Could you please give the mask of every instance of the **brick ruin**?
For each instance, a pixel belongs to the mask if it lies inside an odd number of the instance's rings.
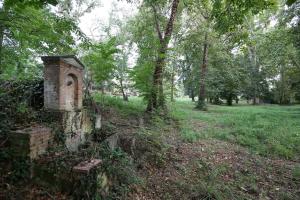
[[[16,130],[12,131],[9,138],[11,146],[11,150],[15,160],[25,160],[30,164],[23,167],[28,171],[29,178],[33,181],[43,184],[48,184],[49,187],[54,186],[63,191],[71,192],[77,195],[85,195],[85,188],[96,188],[95,183],[101,183],[101,188],[107,192],[108,190],[108,178],[104,172],[100,172],[102,160],[88,157],[83,157],[76,162],[77,159],[73,161],[65,168],[55,165],[60,161],[59,156],[76,155],[80,155],[79,146],[85,143],[90,136],[93,130],[97,130],[101,128],[101,115],[96,110],[95,113],[91,107],[87,108],[83,106],[84,76],[84,65],[74,56],[43,56],[42,60],[44,64],[44,106],[40,112],[41,120],[26,127],[20,127]],[[57,135],[63,138],[61,141],[57,142]]]
[[[74,56],[43,56],[42,60],[44,64],[44,109],[43,113],[44,117],[52,120],[56,127],[60,127],[60,131],[65,135],[65,146],[70,151],[76,151],[80,145],[84,143],[95,126],[93,121],[86,108],[83,108],[83,92],[84,84],[83,80],[84,74],[84,65]],[[11,142],[14,147],[15,155],[20,155],[25,156],[32,160],[45,153],[48,147],[52,144],[55,132],[52,129],[43,123],[17,130],[12,132],[11,137]],[[99,121],[100,117],[99,116],[95,127],[99,128]]]

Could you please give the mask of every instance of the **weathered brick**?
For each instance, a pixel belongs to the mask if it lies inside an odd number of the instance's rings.
[[[46,109],[55,110],[59,110],[70,111],[80,109],[82,108],[83,84],[83,74],[84,66],[73,56],[47,56],[42,58],[45,66],[44,75],[45,79],[44,84],[44,104]]]
[[[11,133],[10,137],[10,141],[12,149],[12,152],[17,156],[25,156],[34,159],[39,155],[45,153],[48,147],[49,142],[51,142],[50,138],[53,138],[48,136],[53,135],[50,128],[46,127],[39,125],[41,126],[35,126],[15,131]]]

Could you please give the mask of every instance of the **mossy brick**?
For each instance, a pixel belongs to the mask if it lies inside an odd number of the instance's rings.
[[[50,128],[40,125],[36,125],[34,126],[17,130],[11,133],[9,138],[10,138],[11,149],[13,154],[13,155],[18,156],[29,157],[30,159],[34,159],[38,157],[40,155],[46,152],[47,149],[53,138],[53,134]]]

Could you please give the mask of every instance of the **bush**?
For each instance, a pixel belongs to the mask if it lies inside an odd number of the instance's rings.
[[[10,130],[15,128],[16,126],[29,124],[36,119],[38,119],[37,114],[35,111],[43,107],[43,80],[39,79],[34,80],[2,81],[0,83],[0,122],[1,120],[0,129],[0,141],[6,140],[5,139]]]

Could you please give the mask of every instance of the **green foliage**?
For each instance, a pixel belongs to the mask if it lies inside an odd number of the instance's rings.
[[[116,47],[116,38],[112,38],[108,40],[107,41],[95,44],[89,46],[88,52],[83,58],[84,63],[88,66],[91,72],[92,78],[99,84],[103,84],[105,80],[106,81],[112,79],[113,71],[115,70],[116,66],[116,62],[114,56],[118,51]]]
[[[25,180],[29,180],[30,176],[30,161],[26,158],[22,158],[21,157],[14,159],[12,162],[12,174],[9,178],[12,183],[17,183]]]
[[[292,175],[294,180],[300,182],[300,166],[296,166],[292,171]]]
[[[24,1],[16,0],[5,0],[4,2],[5,6],[10,7],[16,7],[16,6],[21,8],[25,8],[26,7],[31,6],[39,8],[44,6],[48,4],[55,5],[59,2],[56,0],[28,0]]]
[[[1,81],[0,98],[0,117],[2,122],[0,126],[0,137],[7,134],[12,128],[19,124],[27,124],[33,121],[37,116],[37,114],[34,110],[34,108],[40,109],[43,105],[43,92],[42,87],[43,89],[43,81],[39,79],[35,80],[29,80],[7,81]]]
[[[263,70],[265,70],[268,78],[271,79],[275,88],[274,93],[274,101],[280,104],[286,104],[295,101],[295,96],[298,92],[298,86],[299,84],[298,79],[292,75],[299,73],[299,67],[295,63],[297,59],[297,49],[294,47],[290,33],[288,29],[282,27],[278,27],[277,29],[272,31],[265,35],[259,50],[262,57],[261,62],[264,66]]]
[[[290,6],[296,2],[298,0],[287,0],[286,3],[286,4]]]
[[[120,149],[115,149],[117,150],[110,151],[107,149],[106,151],[111,153],[104,155],[104,164],[103,168],[107,174],[109,178],[113,181],[114,184],[112,186],[111,191],[106,199],[108,199],[125,198],[130,190],[129,187],[132,184],[136,184],[140,181],[137,177],[134,166],[127,154]]]
[[[136,144],[135,155],[134,155],[140,167],[144,167],[148,165],[154,166],[160,168],[164,167],[166,163],[167,154],[167,146],[163,141],[164,135],[163,137],[162,131],[163,127],[160,126],[165,125],[165,124],[160,117],[156,117],[152,122],[152,126],[156,128],[154,128],[149,130],[141,130],[136,137]]]
[[[149,8],[140,9],[140,13],[134,18],[128,22],[129,26],[128,28],[131,34],[131,41],[137,45],[139,58],[138,58],[136,64],[130,74],[131,78],[134,82],[134,86],[146,100],[150,99],[150,95],[152,88],[152,81],[153,83],[152,76],[153,72],[158,49],[159,49],[159,41],[157,35],[154,30],[153,13]],[[141,22],[140,18],[144,18]]]
[[[70,19],[56,15],[55,13],[51,12],[50,8],[39,7],[48,1],[18,1],[13,5],[9,5],[14,1],[5,1],[0,11],[0,16],[1,20],[0,27],[0,68],[1,78],[9,78],[13,77],[17,78],[28,75],[35,74],[42,71],[40,67],[37,67],[35,55],[48,54],[46,55],[61,54],[71,54],[77,51],[74,50],[75,41],[74,35],[81,39],[85,39],[85,37],[79,29],[76,23]]]
[[[220,0],[214,0],[213,10],[212,13],[215,19],[216,19],[216,23],[215,27],[221,32],[224,33],[229,32],[234,30],[240,25],[242,25],[245,19],[245,16],[249,15],[255,15],[268,8],[272,7],[276,7],[277,3],[277,0],[244,0],[236,1],[232,0],[228,1]]]

